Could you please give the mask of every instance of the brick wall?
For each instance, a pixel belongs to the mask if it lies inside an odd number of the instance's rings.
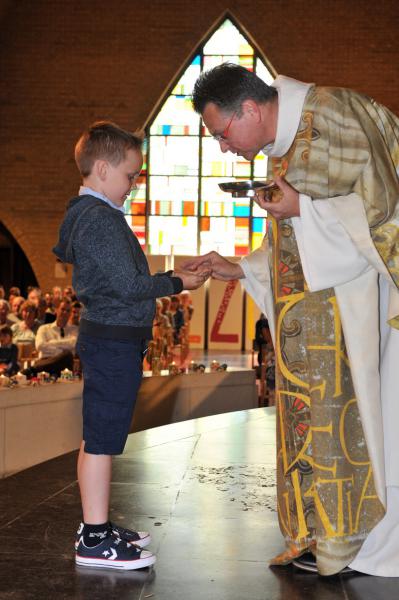
[[[285,2],[274,0],[219,0],[190,2],[179,0],[140,2],[136,0],[34,0],[2,0],[0,8],[0,219],[15,237],[29,258],[40,285],[46,289],[54,284],[54,258],[51,252],[67,199],[76,191],[79,180],[72,158],[73,145],[83,126],[98,118],[110,118],[130,129],[143,125],[166,88],[201,39],[227,8],[232,12],[261,48],[277,71],[306,81],[351,87],[369,94],[399,114],[399,85],[397,51],[399,5],[397,0],[291,0]]]

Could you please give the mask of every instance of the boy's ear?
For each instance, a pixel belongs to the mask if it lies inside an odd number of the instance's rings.
[[[98,159],[94,162],[93,169],[93,170],[97,177],[103,182],[106,178],[108,170],[108,162],[104,160],[100,159]]]

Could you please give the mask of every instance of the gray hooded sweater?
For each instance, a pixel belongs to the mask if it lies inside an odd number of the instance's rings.
[[[129,227],[122,212],[91,195],[82,195],[71,200],[68,206],[66,215],[60,229],[59,240],[53,251],[60,260],[74,266],[72,283],[78,300],[84,305],[81,323],[81,330],[100,337],[121,338],[141,337],[151,339],[152,322],[155,312],[155,298],[177,293],[182,290],[182,280],[167,273],[151,275],[145,255],[136,237]]]

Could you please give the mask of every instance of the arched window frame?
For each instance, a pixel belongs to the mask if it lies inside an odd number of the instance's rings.
[[[203,202],[202,186],[206,178],[203,174],[203,138],[209,137],[205,134],[205,129],[200,119],[198,121],[198,133],[194,134],[198,139],[198,174],[193,176],[198,179],[198,194],[195,213],[191,215],[158,215],[151,210],[152,206],[150,175],[154,177],[161,175],[150,173],[148,167],[151,163],[151,140],[157,136],[149,132],[168,99],[187,70],[196,58],[200,56],[200,73],[204,68],[204,48],[226,20],[230,21],[253,49],[252,66],[255,70],[257,65],[263,63],[262,67],[266,69],[272,79],[277,74],[263,53],[250,35],[233,15],[227,10],[209,30],[176,74],[149,116],[145,125],[146,143],[145,160],[140,182],[142,190],[134,198],[132,202],[127,202],[127,219],[148,254],[200,254],[211,249],[219,250],[223,255],[236,255],[245,254],[259,245],[265,231],[264,214],[250,198],[247,202],[248,209],[243,201],[242,210],[248,214],[240,220],[248,223],[248,230],[244,229],[248,234],[248,243],[235,248],[235,252],[227,252],[223,247],[213,246],[206,247],[201,240],[201,233],[203,229],[212,218],[224,219],[223,223],[231,225],[232,221],[227,221],[224,215],[213,215],[205,214]],[[169,250],[161,251],[153,251],[150,241],[150,223],[153,217],[162,217],[165,224],[169,218],[172,226],[174,216],[180,218],[186,217],[196,219],[196,245],[192,247],[192,251],[179,251],[179,247],[169,246]],[[256,173],[254,161],[251,161],[247,177],[232,176],[228,179],[252,179],[266,176],[266,167],[262,174]],[[164,230],[169,234],[170,226],[159,231],[157,235],[162,236]],[[210,175],[209,178],[217,177],[221,182],[227,178],[217,175]],[[227,196],[223,202],[228,203],[233,201]],[[229,216],[235,219],[241,218],[235,214]],[[239,222],[234,220],[235,232]],[[222,233],[222,238],[228,239],[228,235]],[[225,158],[221,156],[221,162]]]

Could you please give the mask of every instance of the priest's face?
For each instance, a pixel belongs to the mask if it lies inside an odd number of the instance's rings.
[[[243,102],[240,111],[227,113],[211,101],[206,105],[202,115],[204,122],[210,133],[219,144],[222,152],[229,152],[243,157],[247,160],[251,160],[267,145],[274,142],[277,125],[277,115],[278,107],[277,102],[270,102],[260,105],[254,101],[248,100]]]

